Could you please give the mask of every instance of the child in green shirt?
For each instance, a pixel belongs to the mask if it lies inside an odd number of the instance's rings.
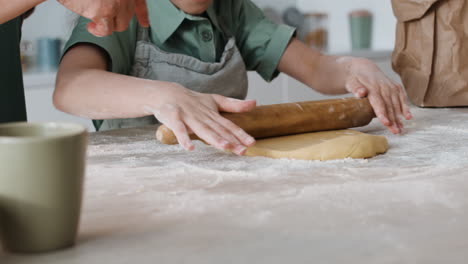
[[[194,149],[188,134],[194,133],[215,147],[241,155],[256,141],[234,124],[222,117],[218,112],[243,112],[253,110],[256,101],[243,101],[247,92],[247,71],[257,71],[265,80],[270,81],[281,71],[324,94],[342,94],[350,92],[360,97],[368,96],[379,120],[394,133],[400,133],[402,128],[400,117],[411,118],[403,89],[385,76],[376,65],[366,59],[328,56],[308,47],[293,37],[295,30],[285,25],[277,25],[269,21],[250,0],[147,0],[151,28],[142,28],[134,20],[126,31],[103,38],[94,37],[86,31],[87,20],[81,18],[68,43],[59,71],[54,98],[55,105],[61,110],[85,117],[105,120],[96,124],[100,130],[151,124],[160,121],[173,130],[180,144],[187,150]]]

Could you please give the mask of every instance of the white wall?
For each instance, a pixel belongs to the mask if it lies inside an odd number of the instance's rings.
[[[66,9],[56,1],[47,1],[37,7],[33,15],[24,22],[23,27],[23,39],[25,40],[34,41],[41,37],[47,37],[60,38],[66,40],[71,32],[76,15]]]
[[[394,46],[395,36],[395,27],[396,21],[392,12],[390,0],[297,0],[298,8],[304,12],[315,12],[317,11],[329,13],[330,37],[330,53],[336,53],[349,52],[351,44],[350,43],[348,16],[349,11],[356,9],[364,8],[373,12],[375,20],[374,29],[373,50],[392,50]]]

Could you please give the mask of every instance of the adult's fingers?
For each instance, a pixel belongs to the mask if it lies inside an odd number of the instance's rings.
[[[212,96],[214,99],[220,112],[227,112],[236,113],[247,112],[253,110],[256,106],[256,101],[254,100],[241,100],[235,99],[213,94]]]
[[[121,32],[125,31],[128,28],[129,24],[135,13],[135,5],[134,0],[126,0],[128,1],[123,1],[123,3],[119,8],[118,13],[114,16],[115,26],[114,31]]]
[[[89,22],[86,27],[87,27],[87,31],[93,35],[99,37],[103,37],[103,35],[98,34],[101,32],[97,32],[96,29],[97,25],[96,22]]]
[[[115,24],[114,20],[113,19],[105,18],[101,18],[97,20],[90,22],[87,26],[87,30],[92,34],[96,36],[101,37],[107,36],[112,34],[114,30]]]
[[[138,21],[141,26],[145,27],[149,27],[150,24],[149,23],[148,11],[146,3],[146,0],[135,0],[135,13]]]

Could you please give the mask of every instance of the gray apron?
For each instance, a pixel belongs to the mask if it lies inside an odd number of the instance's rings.
[[[235,38],[230,36],[219,63],[208,63],[187,55],[170,53],[161,50],[150,41],[149,30],[145,28],[139,27],[134,64],[131,71],[131,75],[139,78],[171,82],[177,83],[191,90],[202,93],[218,94],[228,97],[239,99],[243,99],[247,96],[248,83],[247,72],[245,64],[236,44]],[[157,124],[158,122],[154,116],[147,116],[141,118],[119,119],[104,120],[101,124],[95,124],[100,131],[123,128],[136,127]]]

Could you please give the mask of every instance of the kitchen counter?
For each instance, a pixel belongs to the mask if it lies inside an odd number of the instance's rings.
[[[402,136],[391,135],[375,121],[360,131],[387,136],[391,147],[388,153],[369,160],[309,161],[274,160],[263,158],[238,157],[218,151],[198,143],[195,151],[188,153],[175,146],[163,146],[154,140],[154,128],[131,129],[91,134],[82,222],[77,244],[74,248],[50,254],[31,256],[15,256],[0,252],[0,264],[57,263],[188,263],[192,264],[227,263],[466,263],[468,255],[468,108],[453,109],[412,109],[415,119],[406,123],[406,134]]]

